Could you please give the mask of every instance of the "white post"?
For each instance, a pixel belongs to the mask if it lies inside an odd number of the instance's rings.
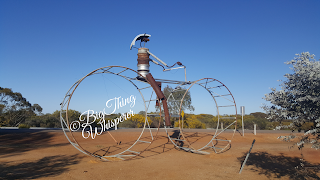
[[[221,122],[221,130],[223,130],[223,122]]]
[[[254,124],[254,135],[256,135],[256,124]]]
[[[239,108],[241,109],[242,121],[242,128],[243,134],[242,134],[244,137],[244,128],[243,117],[245,113],[245,108],[246,107],[242,106]]]

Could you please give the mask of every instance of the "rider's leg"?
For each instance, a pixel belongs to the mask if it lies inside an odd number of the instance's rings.
[[[160,88],[156,82],[151,74],[152,73],[148,73],[146,76],[147,79],[150,84],[154,90],[159,99],[161,99],[161,102],[162,100],[165,116],[165,125],[167,126],[171,126],[169,113],[167,105],[167,100]]]

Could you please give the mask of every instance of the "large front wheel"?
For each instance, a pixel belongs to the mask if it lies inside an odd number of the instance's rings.
[[[135,78],[141,74],[129,68],[120,66],[108,66],[94,70],[76,82],[67,92],[61,105],[60,119],[62,128],[67,139],[74,147],[83,153],[96,157],[106,161],[119,160],[126,160],[141,154],[153,141],[158,131],[150,128],[155,126],[147,116],[148,108],[144,95],[152,94],[153,90],[147,82],[148,81]]]

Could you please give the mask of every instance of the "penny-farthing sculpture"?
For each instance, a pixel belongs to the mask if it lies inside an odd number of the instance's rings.
[[[237,114],[235,101],[229,89],[221,82],[212,78],[205,78],[195,81],[186,81],[186,67],[179,62],[170,67],[154,55],[146,48],[141,46],[149,41],[150,34],[140,34],[131,42],[130,49],[134,46],[136,41],[141,41],[138,51],[138,59],[137,71],[126,67],[118,66],[108,66],[97,69],[84,76],[73,85],[66,94],[61,105],[60,119],[64,133],[68,140],[75,148],[84,153],[107,161],[126,160],[138,156],[151,145],[159,131],[159,127],[164,127],[169,139],[177,148],[187,151],[196,153],[207,154],[212,152],[219,153],[229,148],[236,129],[236,120]],[[149,71],[150,62],[160,66],[166,71],[183,68],[185,75],[184,81],[173,80],[155,79]],[[204,128],[204,124],[193,113],[198,112],[210,120],[207,125],[211,129],[201,130],[196,128]],[[159,121],[151,121],[150,116],[158,116]],[[165,85],[172,92],[163,92],[162,90]],[[220,122],[224,118],[223,124]],[[155,60],[151,59],[151,55]]]

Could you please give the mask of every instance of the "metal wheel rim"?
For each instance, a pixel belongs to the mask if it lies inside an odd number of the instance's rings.
[[[166,132],[170,140],[175,146],[176,147],[183,150],[195,153],[204,154],[210,154],[210,153],[206,151],[201,151],[206,148],[207,148],[210,143],[219,135],[224,131],[218,133],[218,130],[220,119],[219,107],[215,97],[213,95],[211,91],[207,88],[197,83],[200,81],[205,80],[210,80],[215,81],[221,84],[229,92],[235,107],[235,119],[234,123],[235,127],[232,137],[229,141],[229,142],[224,148],[217,151],[214,149],[215,154],[216,153],[220,153],[222,152],[231,145],[231,141],[233,138],[236,131],[237,123],[237,110],[235,101],[233,96],[229,89],[221,82],[215,79],[211,78],[203,78],[192,82],[190,86],[186,91],[182,99],[181,100],[179,111],[179,128],[181,136],[185,139],[188,144],[189,148],[182,147],[178,145],[177,144],[169,135],[167,128],[165,127]],[[193,148],[188,139],[184,136],[183,131],[181,115],[183,101],[186,95],[189,91],[195,84],[197,84],[201,86],[207,90],[211,95],[216,105],[217,113],[218,118],[217,127],[215,131],[215,134],[208,143],[204,146],[200,148]],[[225,130],[230,126],[233,124],[230,124],[229,126],[224,129]]]
[[[90,155],[94,157],[100,158],[100,159],[105,161],[109,161],[108,157],[115,158],[113,157],[119,158],[122,160],[128,160],[138,156],[150,146],[155,139],[159,131],[159,126],[157,130],[157,131],[147,147],[140,151],[139,154],[133,155],[127,156],[129,155],[122,155],[125,153],[129,151],[138,143],[144,132],[146,128],[147,120],[147,108],[145,99],[141,91],[137,85],[133,82],[131,82],[138,79],[121,75],[121,73],[128,70],[133,72],[141,76],[138,72],[129,68],[121,66],[105,66],[107,67],[102,67],[95,70],[89,73],[85,76],[73,84],[66,94],[61,104],[60,119],[61,124],[64,134],[71,145],[72,145],[81,152],[87,155]],[[136,88],[139,92],[143,100],[144,105],[145,109],[145,120],[141,133],[138,138],[130,147],[123,151],[119,153],[113,155],[107,156],[103,156],[103,157],[92,153],[84,149],[77,141],[74,137],[71,130],[70,129],[70,125],[68,117],[68,111],[70,102],[73,94],[81,82],[86,78],[92,75],[96,74],[100,74],[103,73],[109,73],[115,75],[120,76],[124,78],[132,83],[132,85],[136,87]],[[123,70],[116,73],[109,71],[113,68],[118,68],[123,69]],[[69,130],[69,135],[71,135],[71,138],[67,135]],[[145,78],[145,82],[148,83],[146,79]],[[64,120],[63,115],[65,115],[65,119]],[[150,127],[149,125],[150,133],[151,131]],[[67,107],[64,109],[65,105]]]

